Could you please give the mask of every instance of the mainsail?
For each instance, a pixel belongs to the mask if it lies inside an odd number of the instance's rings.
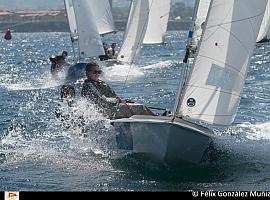
[[[86,0],[73,0],[73,3],[76,21],[78,31],[79,49],[79,57],[82,58],[86,58],[95,57],[99,55],[104,55],[104,50],[95,19],[93,16],[91,9],[91,2]]]
[[[120,51],[117,57],[117,61],[118,60],[125,63],[129,63],[129,64],[133,62],[140,49],[145,35],[149,13],[149,6],[148,1],[144,0],[133,0],[131,4],[131,6],[128,20],[124,37],[123,43],[121,47]]]
[[[147,28],[143,42],[145,44],[157,44],[164,43],[166,31],[167,31],[167,27],[169,16],[170,10],[171,0],[149,0],[149,16]]]
[[[212,0],[210,4],[205,30],[202,36],[197,55],[193,64],[190,76],[183,92],[176,108],[176,115],[192,119],[205,121],[210,124],[225,125],[231,124],[234,120],[240,100],[251,56],[253,55],[253,51],[265,10],[267,0],[256,1],[252,0]]]
[[[92,12],[97,25],[98,30],[101,35],[113,32],[115,32],[115,27],[113,18],[109,1],[107,0],[90,0],[91,4],[91,10]]]

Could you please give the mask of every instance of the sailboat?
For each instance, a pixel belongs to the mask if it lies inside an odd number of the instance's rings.
[[[200,163],[203,159],[206,152],[216,136],[209,126],[214,125],[232,125],[240,102],[241,96],[251,57],[253,52],[265,9],[267,0],[256,1],[252,0],[211,0],[205,26],[192,67],[189,71],[187,66],[180,83],[172,116],[155,116],[137,115],[127,118],[111,120],[111,124],[114,126],[118,133],[117,138],[118,149],[128,150],[133,153],[145,154],[157,160],[167,163],[173,163],[184,162],[196,164]],[[196,121],[204,122],[205,126],[198,125]],[[200,1],[197,0],[195,8]],[[192,38],[192,33],[188,35]],[[193,16],[193,24],[195,17]]]
[[[113,21],[109,3],[108,0],[93,0],[89,1],[85,0],[65,0],[65,5],[67,12],[71,36],[71,40],[73,44],[73,51],[75,52],[76,64],[70,67],[67,74],[67,79],[76,79],[81,78],[85,76],[85,65],[88,60],[94,59],[98,60],[98,56],[105,54],[102,42],[101,35],[104,34],[110,33],[115,31],[114,23]]]
[[[265,11],[263,20],[261,24],[260,30],[256,41],[258,45],[259,44],[268,43],[269,41],[268,37],[267,39],[267,34],[269,33],[270,25],[270,1],[267,2],[269,3],[267,3]]]
[[[165,35],[167,30],[168,23],[170,10],[171,4],[171,0],[161,0],[163,1],[157,0],[149,0],[149,15],[147,27],[145,35],[143,40],[143,44],[160,44],[164,43],[165,39]]]
[[[141,0],[132,0],[128,20],[122,45],[116,60],[112,60],[106,61],[108,66],[112,63],[123,64],[132,64],[136,59],[138,55],[143,44],[159,44],[164,43],[168,22],[171,2],[171,0],[166,0],[162,1],[158,0],[149,0],[145,1]]]
[[[106,66],[110,66],[116,63],[119,64],[132,64],[138,54],[142,44],[146,32],[148,19],[149,15],[149,4],[148,0],[132,0],[127,24],[122,45],[116,59],[111,59],[106,61]]]

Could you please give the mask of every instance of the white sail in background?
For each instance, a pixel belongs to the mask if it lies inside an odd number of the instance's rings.
[[[259,34],[258,35],[257,42],[259,42],[266,38],[270,28],[270,0],[268,0],[268,2],[266,6],[264,17],[261,25]]]
[[[91,0],[89,1],[91,4],[91,10],[95,19],[94,19],[96,22],[98,28],[99,34],[105,34],[110,33],[115,31],[115,27],[113,18],[110,5],[109,0]]]
[[[123,43],[119,52],[117,59],[118,60],[122,62],[128,63],[132,63],[133,62],[141,47],[141,45],[143,41],[147,27],[147,23],[149,14],[149,6],[148,1],[144,0],[133,0],[131,6],[128,20],[124,37]]]
[[[209,10],[204,32],[198,49],[198,53],[193,64],[192,70],[181,99],[176,111],[177,115],[192,119],[205,121],[210,124],[225,125],[231,124],[234,120],[241,96],[251,56],[253,55],[253,51],[263,17],[266,6],[267,0],[253,1],[255,0],[212,0]]]
[[[143,42],[145,44],[157,44],[164,43],[166,31],[167,31],[167,27],[168,23],[170,10],[171,0],[149,0],[149,11],[150,9],[147,28]]]
[[[75,16],[74,9],[73,5],[72,0],[64,0],[67,16],[69,25],[70,33],[72,40],[73,41],[75,40],[78,34],[77,32],[77,28]]]
[[[104,55],[104,50],[97,26],[94,18],[90,8],[92,6],[91,5],[90,1],[86,0],[73,0],[73,3],[76,20],[77,28],[78,28],[79,46],[80,58],[87,58],[94,57],[100,55]]]
[[[207,15],[211,0],[200,0],[198,6],[197,15],[195,17],[194,29],[193,33],[191,46],[195,47],[196,48],[200,39],[202,34],[202,30],[203,30]]]

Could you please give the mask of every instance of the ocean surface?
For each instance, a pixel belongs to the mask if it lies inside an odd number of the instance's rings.
[[[215,134],[220,135],[224,139],[215,139],[214,144],[218,151],[213,162],[206,161],[196,166],[172,166],[162,165],[133,156],[125,155],[113,150],[115,132],[107,120],[99,114],[95,107],[88,106],[80,97],[81,80],[72,83],[76,88],[76,97],[79,103],[78,109],[72,113],[70,123],[77,120],[79,116],[84,115],[88,129],[88,133],[82,133],[80,128],[75,125],[68,129],[66,122],[60,121],[55,115],[55,110],[61,106],[60,101],[60,87],[65,83],[63,79],[56,79],[50,75],[50,64],[49,57],[59,54],[65,49],[69,53],[67,62],[73,63],[73,56],[69,33],[14,33],[11,41],[5,41],[1,36],[0,56],[0,191],[181,191],[228,190],[232,191],[241,190],[255,190],[264,191],[270,189],[270,67],[269,59],[270,51],[269,45],[257,47],[252,58],[241,101],[235,121],[231,126],[221,127],[213,127]],[[139,56],[132,66],[126,66],[102,67],[104,72],[101,77],[113,87],[118,95],[149,106],[173,109],[175,98],[178,88],[182,63],[187,36],[187,32],[168,32],[166,36],[166,44],[154,46],[149,45],[142,48]],[[118,42],[118,51],[121,44],[123,32],[105,36],[104,41],[108,43]]]

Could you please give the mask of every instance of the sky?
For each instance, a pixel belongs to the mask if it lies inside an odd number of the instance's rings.
[[[64,7],[64,0],[0,0],[0,10],[46,10],[56,10],[63,9]],[[130,1],[131,0],[113,0],[113,4],[119,5],[123,5],[125,2],[128,6]],[[187,5],[191,6],[194,4],[194,0],[172,0],[172,2],[183,2]]]

